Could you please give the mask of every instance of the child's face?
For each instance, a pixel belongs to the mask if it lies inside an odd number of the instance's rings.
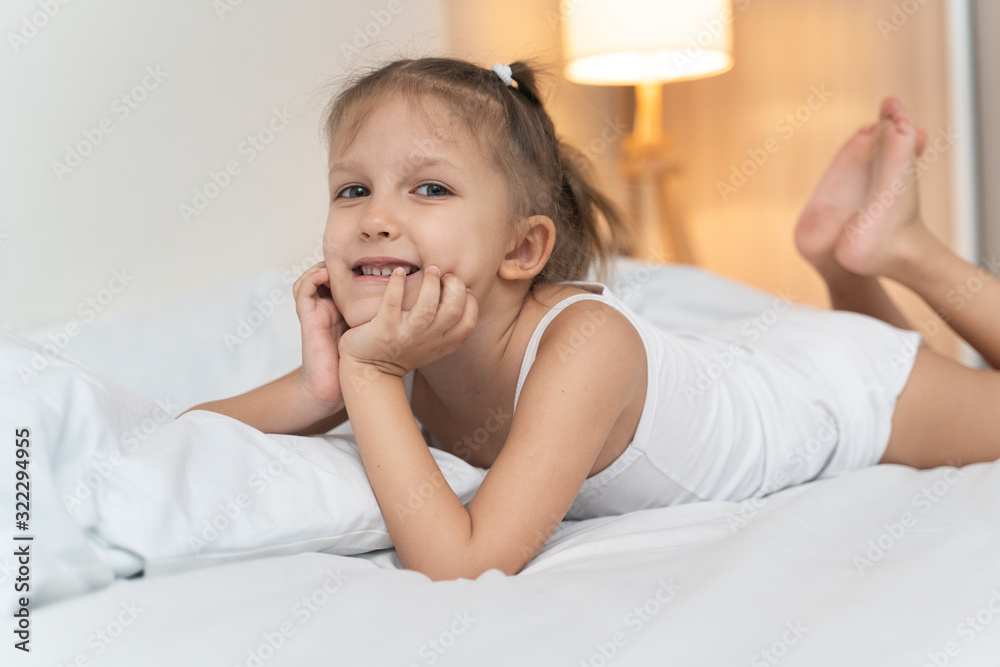
[[[365,122],[348,148],[342,150],[335,136],[331,152],[330,205],[323,246],[333,300],[351,328],[369,321],[377,314],[389,277],[365,276],[357,263],[365,258],[389,256],[420,269],[406,278],[402,310],[412,309],[427,266],[439,266],[442,275],[453,272],[479,297],[492,283],[505,253],[510,227],[505,183],[460,122],[454,121],[445,104],[432,97],[422,101],[429,123],[400,96],[381,104]]]

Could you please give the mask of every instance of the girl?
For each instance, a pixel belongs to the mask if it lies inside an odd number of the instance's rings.
[[[334,101],[328,115],[330,208],[324,236],[324,261],[307,270],[293,286],[302,331],[303,364],[289,375],[241,396],[197,406],[229,415],[267,432],[319,435],[350,419],[367,473],[402,565],[435,579],[474,578],[491,568],[515,575],[538,553],[563,518],[580,519],[703,499],[739,500],[881,462],[922,468],[993,460],[1000,456],[1000,374],[963,367],[929,350],[880,288],[877,276],[895,279],[918,293],[996,368],[1000,362],[1000,291],[992,277],[961,261],[931,236],[920,220],[911,162],[926,141],[894,98],[883,102],[879,121],[853,135],[822,179],[796,228],[796,244],[827,281],[835,312],[787,306],[750,340],[742,321],[723,324],[711,336],[660,330],[638,317],[601,282],[583,281],[594,261],[605,263],[633,243],[634,231],[582,175],[578,156],[560,142],[539,99],[533,70],[523,63],[486,69],[458,60],[431,58],[395,62],[357,80]],[[489,472],[467,508],[444,481],[427,445],[452,452]],[[952,309],[952,291],[975,281],[978,292]],[[726,372],[705,375],[713,364]]]

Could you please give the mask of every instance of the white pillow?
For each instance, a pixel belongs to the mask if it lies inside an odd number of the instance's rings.
[[[292,292],[293,273],[271,268],[229,284],[194,294],[182,294],[160,299],[117,313],[93,313],[84,311],[81,317],[27,333],[30,338],[57,351],[98,375],[162,405],[173,417],[199,403],[238,395],[284,375],[301,364],[301,335]]]
[[[29,429],[31,503],[28,533],[35,536],[32,589],[34,602],[49,601],[107,585],[116,577],[129,576],[143,570],[148,575],[270,555],[317,551],[349,555],[391,547],[391,541],[353,438],[268,435],[221,414],[198,410],[173,419],[156,404],[57,355],[48,357],[38,344],[0,328],[0,430],[13,438],[16,429]],[[450,454],[431,449],[448,485],[468,504],[487,472]],[[3,515],[14,519],[14,493],[4,493],[0,508]],[[14,480],[13,455],[4,457],[4,479]],[[421,490],[415,488],[413,503],[419,503]]]

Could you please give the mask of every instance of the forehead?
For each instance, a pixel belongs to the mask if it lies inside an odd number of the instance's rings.
[[[330,157],[349,153],[361,136],[370,141],[374,139],[382,146],[387,140],[392,144],[399,144],[401,140],[410,142],[417,151],[439,145],[444,149],[458,149],[475,139],[467,126],[449,106],[437,98],[425,95],[414,98],[400,94],[395,94],[384,99],[377,99],[358,104],[346,111],[330,141]]]
[[[462,154],[468,161],[484,160],[488,147],[472,130],[466,121],[445,102],[432,95],[409,96],[397,93],[380,100],[376,99],[346,111],[331,140],[329,148],[331,165],[339,159],[357,152],[363,143],[366,152],[373,149],[385,156],[392,154],[397,158],[402,154],[410,164],[438,162],[444,155]]]

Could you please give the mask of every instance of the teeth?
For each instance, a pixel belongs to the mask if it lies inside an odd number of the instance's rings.
[[[387,276],[391,275],[392,271],[397,266],[386,266],[381,268],[367,265],[361,267],[362,275],[376,275]],[[415,267],[406,267],[406,275],[410,275],[417,270]]]

